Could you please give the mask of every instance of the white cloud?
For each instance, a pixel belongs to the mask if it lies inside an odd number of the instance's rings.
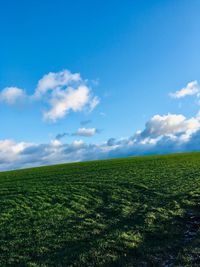
[[[82,111],[86,105],[90,103],[91,95],[90,96],[90,91],[88,87],[84,85],[80,85],[77,89],[74,89],[70,87],[64,90],[62,90],[58,89],[53,92],[52,95],[50,102],[50,106],[51,106],[50,110],[44,113],[44,118],[48,120],[55,121],[58,119],[62,118],[66,115],[69,110],[71,110],[75,112],[80,111]]]
[[[66,90],[62,90],[58,89],[53,92],[52,97],[50,101],[51,108],[47,113],[46,111],[44,115],[46,119],[49,119],[55,121],[56,119],[64,117],[67,111],[71,109],[75,111],[81,110],[84,105],[88,102],[89,96],[89,89],[85,86],[80,86],[78,89],[74,90],[73,88],[69,88]]]
[[[56,73],[55,72],[51,72],[43,76],[43,78],[39,80],[38,85],[35,91],[35,95],[36,97],[40,97],[46,93],[47,91],[52,90],[56,88],[70,85],[73,82],[77,82],[81,81],[81,77],[79,73],[72,73],[68,70],[64,70]]]
[[[80,140],[74,140],[72,143],[73,146],[77,148],[79,148],[83,146],[85,144],[84,141]]]
[[[199,93],[200,89],[198,82],[196,80],[191,82],[190,82],[186,85],[187,86],[179,90],[174,93],[170,93],[170,96],[174,98],[182,98],[186,96],[197,95]]]
[[[57,140],[59,139],[53,139],[55,140],[51,140],[52,147],[53,146],[60,146],[61,145],[61,141]]]
[[[93,96],[91,88],[87,85],[88,81],[82,79],[81,75],[78,73],[72,73],[68,70],[64,70],[59,72],[51,72],[45,75],[40,79],[33,95],[26,95],[25,91],[19,88],[15,87],[8,87],[4,89],[0,92],[0,101],[3,101],[8,104],[15,104],[26,97],[27,99],[31,99],[33,101],[40,101],[44,106],[43,110],[46,110],[43,114],[44,119],[54,122],[66,116],[69,111],[77,112],[87,110],[90,112],[98,105],[100,101],[97,96]]]
[[[75,134],[73,135],[76,135],[88,137],[94,136],[97,132],[97,129],[95,128],[79,128]]]
[[[91,89],[87,86],[85,81],[81,77],[79,73],[74,73],[74,74],[67,70],[55,73],[50,73],[44,76],[39,82],[34,95],[36,98],[41,97],[50,105],[50,109],[43,114],[45,119],[54,122],[66,116],[66,115],[70,110],[74,112],[82,111],[87,108],[90,112],[96,107],[99,102],[99,98],[95,96],[94,98],[92,95]]]
[[[24,151],[24,149],[30,145],[32,144],[30,144],[22,142],[16,143],[15,141],[6,139],[4,140],[0,140],[0,170],[9,169],[15,168],[18,167],[18,162],[21,164],[23,164],[22,158],[20,157],[20,153]]]
[[[92,99],[91,100],[89,106],[89,112],[93,111],[100,102],[100,100],[97,96]]]
[[[7,87],[3,89],[0,93],[0,101],[4,102],[10,105],[13,105],[19,102],[20,101],[25,99],[26,95],[24,90],[16,87]]]
[[[156,115],[151,118],[146,124],[146,126],[144,130],[140,135],[140,136],[145,137],[151,137],[155,138],[162,135],[172,135],[185,132],[193,132],[199,129],[200,127],[200,122],[198,118],[197,117],[193,118],[187,119],[182,115],[173,114],[170,114],[162,116],[160,115]]]

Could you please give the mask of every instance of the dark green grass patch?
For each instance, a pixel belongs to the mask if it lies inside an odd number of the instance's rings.
[[[138,266],[200,266],[200,153],[189,153],[185,154],[131,158],[58,165],[0,173],[0,266]]]

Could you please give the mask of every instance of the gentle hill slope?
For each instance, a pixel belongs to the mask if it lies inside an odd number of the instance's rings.
[[[200,153],[189,153],[172,155],[131,158],[58,165],[0,173],[0,266],[118,266],[180,266],[199,266],[200,258]]]

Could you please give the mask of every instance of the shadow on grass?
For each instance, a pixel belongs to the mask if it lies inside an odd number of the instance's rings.
[[[188,216],[193,208],[184,206],[184,212],[182,216],[173,212],[173,206],[175,202],[181,203],[183,195],[168,196],[140,186],[134,186],[139,192],[138,201],[148,203],[148,198],[151,206],[141,204],[131,212],[125,215],[122,211],[122,203],[118,201],[113,201],[113,192],[108,190],[99,191],[98,195],[101,199],[101,204],[93,210],[90,214],[86,214],[78,218],[74,218],[71,222],[63,221],[56,233],[58,237],[63,235],[68,230],[68,238],[63,238],[63,244],[56,249],[54,245],[48,252],[41,257],[32,257],[33,262],[43,263],[47,266],[178,266],[178,264],[187,264],[183,266],[190,266],[189,264],[193,264],[192,266],[198,266],[199,260],[198,256],[195,256],[190,252],[195,249],[199,243],[198,232],[198,226],[196,229],[196,234],[193,239],[186,242],[186,234],[191,217]],[[123,184],[123,189],[128,192],[130,185]],[[199,207],[195,207],[195,214],[199,216]],[[76,232],[75,236],[70,236],[70,232],[73,233]],[[152,209],[152,202],[155,203]],[[156,196],[155,201],[152,199]]]

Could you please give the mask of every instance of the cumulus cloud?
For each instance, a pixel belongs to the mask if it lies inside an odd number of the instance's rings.
[[[6,139],[4,140],[0,140],[0,170],[8,170],[10,169],[19,167],[23,165],[23,160],[20,155],[20,153],[24,151],[25,149],[31,145],[31,144],[26,143],[22,142],[17,143],[12,140],[8,140]]]
[[[179,90],[174,93],[170,93],[170,96],[174,98],[182,98],[186,96],[190,96],[199,94],[200,88],[198,83],[195,79],[195,81],[192,81],[187,84],[186,87],[183,88]]]
[[[49,109],[44,112],[44,119],[50,121],[55,122],[60,119],[66,116],[69,111],[78,112],[88,109],[91,112],[99,103],[99,99],[96,95],[93,98],[91,90],[87,85],[85,81],[84,81],[79,73],[74,73],[74,74],[67,70],[55,73],[52,72],[48,74],[43,76],[43,77],[38,83],[38,85],[33,96],[37,99],[42,97],[49,105]]]
[[[88,87],[84,85],[80,85],[77,89],[69,88],[62,90],[58,89],[54,91],[50,100],[50,106],[51,106],[50,110],[45,112],[44,114],[44,118],[55,122],[58,119],[62,118],[66,115],[69,110],[71,110],[75,112],[80,111],[82,111],[85,106],[89,103],[90,103],[90,91]]]
[[[19,88],[15,87],[8,87],[4,89],[0,92],[0,101],[3,101],[8,104],[16,104],[20,100],[26,97],[33,101],[40,101],[44,106],[43,111],[44,109],[43,115],[44,119],[50,121],[55,122],[59,119],[64,117],[71,111],[75,112],[86,111],[90,112],[98,105],[100,101],[98,97],[93,95],[92,90],[88,85],[88,81],[82,79],[81,75],[78,73],[72,73],[68,70],[64,70],[59,72],[51,72],[45,75],[40,79],[36,88],[32,95],[26,95],[25,91]]]
[[[81,140],[75,140],[71,143],[62,143],[61,138],[53,140],[47,144],[39,144],[19,142],[20,143],[10,140],[0,140],[0,169],[1,171],[5,170],[36,166],[52,164],[64,162],[73,162],[90,160],[101,159],[139,155],[157,154],[164,153],[171,153],[187,151],[195,151],[200,150],[200,117],[186,118],[182,115],[172,114],[162,115],[154,115],[147,123],[143,131],[139,131],[128,138],[119,139],[111,138],[109,140],[99,144],[85,143]]]
[[[143,137],[143,138],[146,137],[155,138],[159,136],[166,135],[172,135],[182,133],[191,133],[195,131],[200,128],[200,123],[199,118],[195,117],[196,118],[185,119],[187,118],[182,115],[173,114],[169,114],[167,115],[162,116],[160,115],[156,115],[151,118],[146,124],[144,131],[139,135]]]
[[[68,70],[64,70],[56,73],[55,72],[51,72],[43,76],[39,81],[34,95],[37,97],[40,97],[46,93],[47,91],[52,90],[56,88],[70,85],[72,82],[76,82],[81,81],[81,77],[79,73],[72,73]]]
[[[19,101],[21,101],[25,99],[26,95],[25,91],[22,89],[15,87],[7,87],[3,89],[0,93],[0,100],[1,102],[5,102],[6,104],[13,105],[17,103],[19,103]]]

